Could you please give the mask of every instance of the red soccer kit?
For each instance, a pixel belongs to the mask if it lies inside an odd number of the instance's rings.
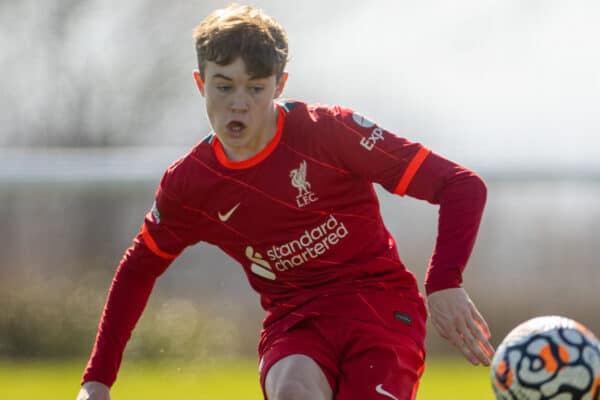
[[[110,386],[114,383],[126,343],[146,303],[156,279],[187,246],[203,241],[216,245],[240,263],[252,288],[258,292],[266,312],[261,353],[269,339],[315,316],[329,316],[377,324],[409,337],[422,349],[425,335],[425,309],[414,276],[400,261],[394,240],[383,224],[373,183],[378,183],[390,192],[415,197],[440,205],[438,236],[425,281],[426,292],[460,286],[462,273],[474,244],[485,201],[486,190],[482,180],[471,171],[437,155],[423,146],[395,135],[355,112],[340,107],[312,106],[299,102],[289,101],[278,105],[278,120],[276,135],[261,152],[242,162],[229,162],[216,135],[210,135],[167,170],[160,183],[152,210],[147,214],[140,233],[124,256],[115,275],[101,321],[93,352],[83,377],[84,381],[100,381]]]

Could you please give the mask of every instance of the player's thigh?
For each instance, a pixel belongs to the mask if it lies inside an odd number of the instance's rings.
[[[266,395],[268,400],[333,400],[332,390],[326,376],[319,365],[311,358],[305,355],[299,354],[294,354],[285,357],[274,363],[267,373],[265,381],[265,387]]]
[[[341,370],[340,378],[336,400],[351,400],[355,399],[370,400],[384,400],[385,398],[399,400],[414,400],[420,378],[424,369],[424,355],[418,345],[410,338],[406,337],[403,343],[386,344],[383,341],[381,346],[377,346],[348,359],[343,362]]]

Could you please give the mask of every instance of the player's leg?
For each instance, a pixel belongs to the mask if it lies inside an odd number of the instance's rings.
[[[392,399],[397,400],[415,400],[419,380],[423,371],[424,363],[422,357],[411,349],[397,348],[381,348],[372,350],[356,358],[344,362],[342,369],[338,392],[335,400],[349,400],[353,399],[376,400]]]
[[[294,354],[283,358],[276,362],[268,371],[265,382],[265,387],[266,395],[268,400],[333,400],[332,390],[326,376],[319,365],[311,358],[302,354]]]
[[[356,323],[351,333],[360,339],[353,340],[341,364],[336,400],[350,400],[354,399],[371,400],[414,400],[418,386],[419,381],[424,369],[424,353],[420,346],[409,336],[380,326]]]
[[[299,323],[292,328],[281,332],[263,331],[263,337],[259,346],[260,362],[259,366],[261,383],[265,399],[271,400],[304,399],[332,400],[337,377],[336,372],[337,363],[334,348],[320,331],[320,323],[315,320],[306,320]]]

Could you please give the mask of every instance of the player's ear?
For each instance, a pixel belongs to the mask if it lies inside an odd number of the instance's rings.
[[[205,85],[203,80],[202,79],[198,70],[194,70],[193,75],[197,85],[200,92],[203,97],[205,96]]]
[[[276,83],[276,90],[274,96],[274,98],[278,98],[282,93],[283,91],[288,78],[288,74],[287,72],[283,72]]]

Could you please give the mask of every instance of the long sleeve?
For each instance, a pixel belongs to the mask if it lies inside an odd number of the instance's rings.
[[[425,159],[419,168],[408,188],[407,194],[413,197],[426,200],[434,204],[439,204],[438,234],[432,256],[427,271],[425,279],[425,287],[427,294],[444,289],[458,287],[462,284],[462,275],[474,246],[486,201],[487,189],[483,180],[471,170],[450,161],[432,152]]]
[[[460,286],[462,282],[462,274],[474,246],[486,199],[486,185],[476,173],[433,152],[421,144],[410,141],[380,127],[360,114],[347,109],[335,108],[330,121],[330,134],[321,138],[325,149],[335,149],[334,154],[335,164],[369,181],[378,183],[391,192],[402,196],[407,195],[439,205],[438,235],[425,280],[425,287],[428,294],[438,290]],[[319,115],[326,118],[331,114],[321,111]]]
[[[113,279],[102,315],[94,347],[81,381],[99,381],[110,387],[115,381],[125,348],[133,330],[146,305],[157,278],[170,264],[171,260],[159,257],[146,246],[140,234],[135,238],[133,246],[128,249],[120,262]]]
[[[171,263],[186,247],[194,242],[190,235],[192,220],[184,209],[177,187],[177,180],[172,177],[177,172],[175,166],[166,172],[157,191],[152,209],[147,213],[140,232],[133,241],[133,245],[125,253],[115,273],[100,322],[94,347],[83,377],[83,381],[99,381],[109,386],[115,382],[125,347],[137,322],[145,308],[157,278],[166,270]]]

